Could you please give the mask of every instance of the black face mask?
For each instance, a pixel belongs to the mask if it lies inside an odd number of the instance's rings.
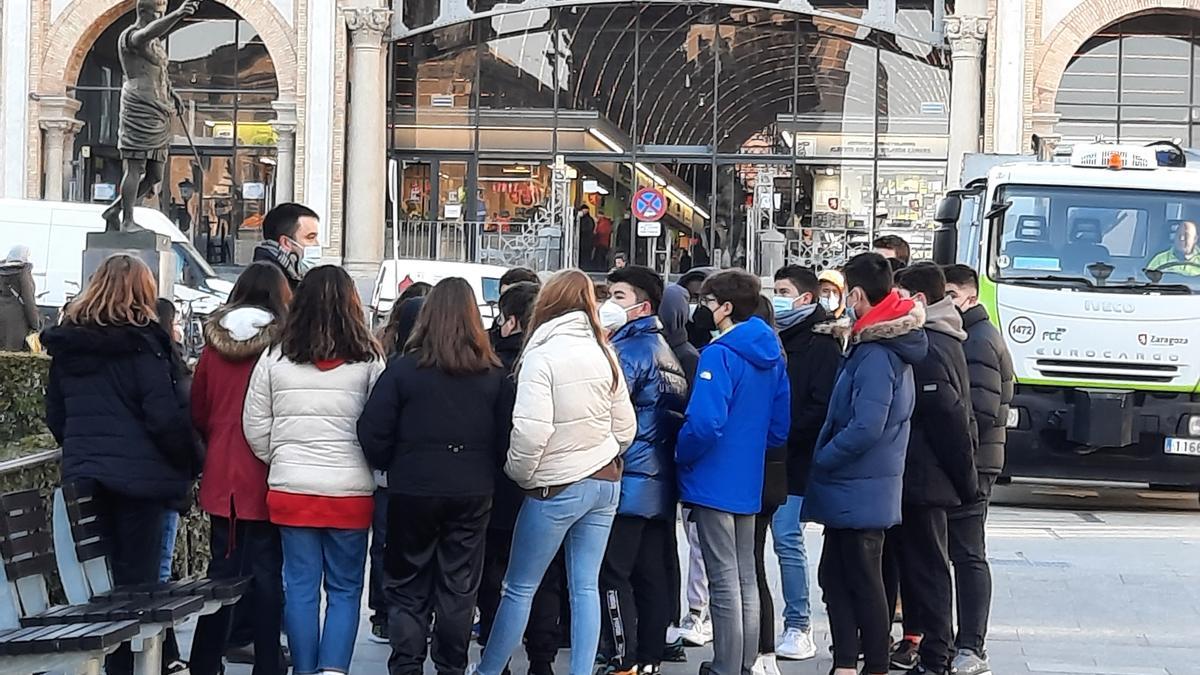
[[[707,345],[711,340],[711,333],[717,328],[711,311],[703,303],[696,307],[691,320],[687,325],[688,341],[695,347],[699,349]]]

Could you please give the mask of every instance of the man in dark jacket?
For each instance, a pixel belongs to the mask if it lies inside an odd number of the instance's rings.
[[[511,555],[513,532],[524,497],[523,493],[507,475],[501,471],[497,473],[491,516],[486,537],[484,567],[477,602],[480,612],[480,643],[485,646],[492,630],[501,599],[503,582]],[[524,642],[532,675],[551,675],[559,644],[559,622],[562,600],[560,590],[565,573],[562,551],[552,561],[534,596]],[[522,349],[525,333],[539,289],[537,283],[522,281],[507,286],[500,297],[498,307],[497,327],[490,333],[494,348],[508,372],[512,373]]]
[[[811,269],[789,264],[775,273],[774,296],[775,321],[788,361],[788,374],[791,390],[791,426],[787,447],[788,500],[775,514],[772,525],[775,552],[780,562],[782,590],[785,602],[783,632],[776,645],[776,653],[780,658],[800,660],[812,658],[816,652],[811,633],[807,556],[800,517],[815,445],[828,411],[829,400],[841,361],[841,351],[838,343],[829,333],[816,333],[813,329],[831,318],[818,303],[820,289],[817,275]]]
[[[913,367],[917,394],[904,474],[903,522],[888,533],[885,554],[889,571],[888,598],[894,602],[897,592],[903,595],[905,606],[904,638],[893,651],[892,666],[902,669],[941,674],[948,672],[952,656],[953,632],[953,588],[948,552],[948,509],[976,500],[977,482],[974,464],[976,435],[969,402],[970,384],[963,344],[968,335],[962,328],[961,316],[951,299],[945,296],[945,279],[940,267],[931,263],[919,263],[900,270],[895,280],[903,295],[914,299],[926,308],[925,330],[929,341],[928,355]]]
[[[639,665],[644,673],[659,668],[664,650],[672,600],[667,595],[670,585],[666,567],[678,558],[672,547],[677,505],[674,458],[675,442],[687,400],[687,383],[683,370],[663,335],[658,315],[664,286],[660,275],[645,267],[631,266],[614,271],[607,276],[611,295],[601,316],[624,373],[637,418],[637,433],[632,445],[625,452],[620,501],[599,578],[605,614],[602,624],[606,654],[616,672],[633,672]]]
[[[855,675],[861,643],[867,674],[880,675],[889,672],[888,655],[890,618],[881,570],[885,530],[900,522],[904,467],[916,394],[912,367],[926,357],[928,347],[922,306],[893,290],[891,266],[881,255],[866,252],[850,260],[845,268],[849,320],[829,326],[837,337],[847,336],[850,348],[831,395],[828,415],[817,441],[803,508],[803,519],[825,525],[825,539],[819,573],[830,622],[834,654],[834,675]]]
[[[321,255],[321,248],[319,236],[319,216],[311,209],[298,203],[285,203],[274,206],[263,219],[262,230],[264,239],[254,249],[253,262],[264,261],[279,267],[294,290],[299,284],[305,272],[319,262]]]
[[[955,646],[958,652],[952,664],[952,671],[959,675],[983,675],[991,671],[984,650],[992,593],[992,578],[986,555],[985,528],[989,501],[993,486],[1003,467],[1009,408],[1014,392],[1014,375],[1011,357],[999,331],[989,320],[987,310],[978,303],[978,274],[965,264],[945,267],[947,294],[962,313],[964,326],[968,336],[964,346],[970,378],[971,401],[980,441],[975,456],[979,488],[977,499],[951,510],[949,516],[949,554],[954,567],[957,605],[958,629]]]
[[[663,326],[663,334],[683,369],[689,385],[694,378],[699,359],[699,350],[688,341],[689,303],[689,292],[683,287],[673,283],[663,291],[663,299],[658,313]]]

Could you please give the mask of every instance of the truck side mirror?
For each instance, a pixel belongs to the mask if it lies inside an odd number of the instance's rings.
[[[943,198],[939,203],[936,210],[935,220],[940,224],[934,233],[933,246],[933,260],[940,265],[954,264],[957,260],[958,234],[958,221],[961,214],[962,204],[961,192],[953,191]]]

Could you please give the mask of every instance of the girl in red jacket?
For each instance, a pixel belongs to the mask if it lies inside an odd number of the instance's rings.
[[[213,314],[205,326],[206,347],[197,366],[192,387],[192,417],[195,426],[206,442],[207,450],[200,487],[199,505],[212,518],[210,578],[223,579],[252,576],[252,584],[244,599],[253,610],[255,664],[253,675],[279,675],[285,672],[280,643],[283,601],[281,540],[278,528],[269,522],[267,510],[267,466],[253,455],[242,431],[243,406],[251,373],[262,352],[276,339],[292,294],[286,279],[276,266],[261,262],[252,264],[240,277],[225,307]],[[235,614],[231,606],[198,620],[189,666],[194,675],[218,675]]]

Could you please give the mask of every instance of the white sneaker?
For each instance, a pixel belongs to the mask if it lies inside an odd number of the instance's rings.
[[[779,658],[790,660],[807,660],[815,657],[817,650],[811,632],[807,632],[794,628],[789,628],[778,638],[776,652]]]
[[[767,675],[764,663],[764,656],[759,654],[751,670],[751,675]]]
[[[690,612],[681,622],[678,633],[686,645],[701,647],[712,642],[713,632],[711,620],[706,617],[702,617]]]
[[[763,675],[782,675],[777,662],[776,654],[763,654],[758,657],[757,663],[761,664]]]

